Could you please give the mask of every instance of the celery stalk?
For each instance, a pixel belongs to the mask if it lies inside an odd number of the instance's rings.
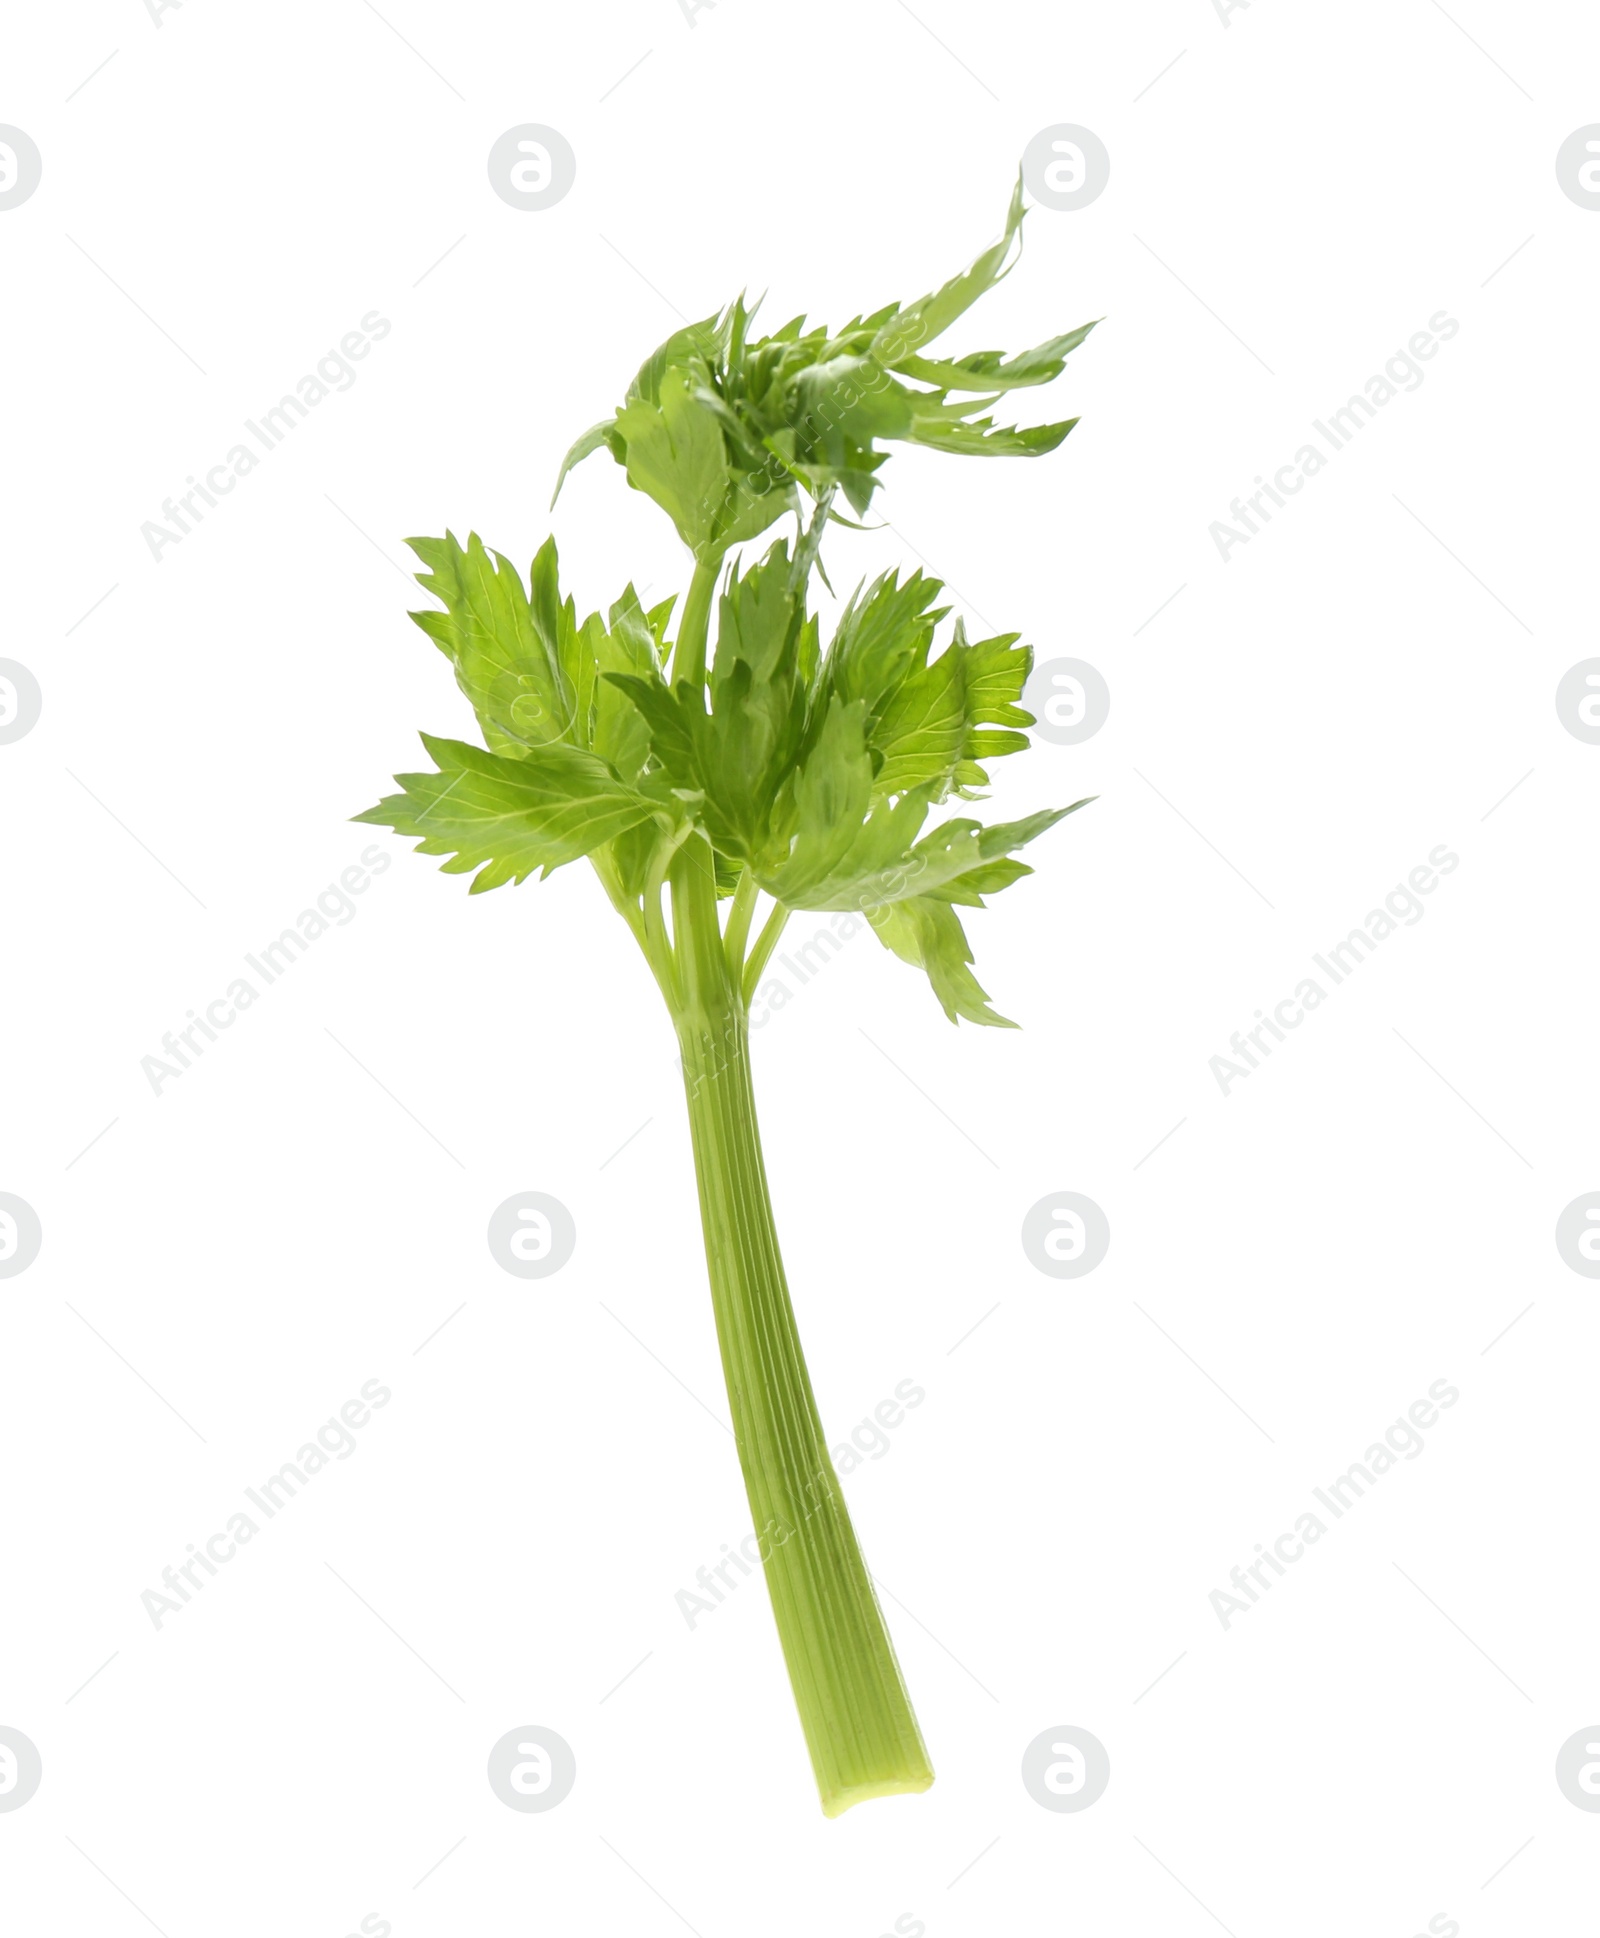
[[[1078,420],[998,426],[988,412],[1000,394],[1053,382],[1094,326],[1087,323],[1018,353],[925,354],[1015,264],[1026,207],[1019,177],[999,236],[962,271],[914,301],[859,314],[837,334],[798,318],[758,338],[745,300],[674,332],[639,368],[619,409],[572,444],[558,478],[603,449],[669,518],[695,565],[671,642],[672,598],[647,610],[631,583],[609,609],[583,618],[562,586],[554,537],[540,545],[527,577],[474,534],[412,538],[434,606],[411,616],[450,662],[484,744],[422,735],[432,769],[395,776],[398,789],[355,818],[403,833],[482,893],[586,858],[649,963],[680,1043],[713,1310],[739,1454],[779,1635],[826,1815],[866,1798],[928,1789],[933,1774],[824,1440],[781,1261],[758,1132],[749,1060],[749,1001],[792,910],[844,911],[866,922],[888,952],[920,971],[948,1019],[1009,1028],[974,975],[965,917],[1032,872],[1018,853],[1085,802],[985,824],[965,812],[928,824],[938,809],[984,800],[990,762],[1024,750],[1033,716],[1022,703],[1033,655],[1016,632],[970,639],[960,616],[938,652],[940,579],[888,570],[844,601],[827,643],[807,596],[827,528],[871,506],[891,442],[954,455],[1037,459],[1059,448]],[[738,550],[792,515],[797,527],[749,564]]]
[[[828,1451],[792,1309],[775,1227],[760,1143],[750,1068],[746,1002],[722,945],[708,845],[695,838],[678,854],[671,878],[674,924],[683,990],[675,1008],[713,1307],[735,1436],[777,1627],[825,1813],[831,1817],[867,1798],[926,1790],[934,1776]]]

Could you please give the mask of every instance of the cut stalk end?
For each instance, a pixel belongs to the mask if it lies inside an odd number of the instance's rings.
[[[924,1764],[922,1770],[822,1793],[821,1802],[824,1815],[830,1819],[838,1817],[858,1803],[881,1797],[922,1793],[931,1787],[934,1777],[932,1770]]]

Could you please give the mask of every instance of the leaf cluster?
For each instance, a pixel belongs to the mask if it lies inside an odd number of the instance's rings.
[[[866,512],[888,453],[882,443],[900,441],[963,455],[1037,456],[1056,449],[1078,421],[1074,418],[1024,429],[996,425],[987,410],[1006,392],[1051,382],[1095,325],[1085,324],[1014,356],[984,350],[949,359],[925,355],[930,345],[1015,267],[1024,212],[1019,178],[1001,238],[942,286],[909,304],[891,303],[834,331],[797,316],[769,336],[752,336],[753,312],[742,295],[720,313],[675,332],[642,364],[617,412],[579,437],[565,458],[556,488],[581,460],[604,447],[626,471],[629,484],[660,504],[696,557],[744,542],[796,507],[802,492],[822,505],[838,490],[859,516]]]
[[[526,578],[476,536],[411,539],[437,606],[411,615],[450,661],[485,744],[423,736],[434,770],[396,776],[400,790],[356,818],[395,828],[482,892],[588,856],[673,1001],[676,938],[666,930],[662,890],[686,842],[707,844],[716,896],[733,899],[725,936],[729,965],[748,993],[790,910],[848,910],[864,915],[888,950],[924,971],[949,1017],[1002,1024],[976,979],[960,913],[1032,872],[1016,853],[1073,808],[985,825],[965,815],[936,819],[941,804],[978,797],[994,760],[1025,749],[1032,718],[1021,703],[1032,654],[1015,633],[971,640],[931,575],[890,571],[854,592],[825,644],[807,585],[835,493],[864,511],[886,454],[877,441],[900,439],[954,453],[1036,455],[1058,445],[1076,419],[1027,430],[995,427],[983,410],[1003,391],[1050,381],[1090,325],[1012,357],[988,350],[945,362],[923,352],[1008,270],[1023,211],[1018,185],[1001,239],[931,295],[857,319],[836,335],[795,322],[754,340],[742,298],[719,317],[676,333],[642,367],[621,410],[574,445],[562,472],[603,444],[669,516],[696,557],[695,576],[672,641],[673,599],[646,611],[631,584],[607,612],[582,618],[561,590],[554,538],[542,545]],[[817,502],[814,519],[749,563],[726,554],[799,505],[801,491]],[[745,951],[759,896],[774,904],[760,939]]]

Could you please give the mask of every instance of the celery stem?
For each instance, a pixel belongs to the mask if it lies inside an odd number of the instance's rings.
[[[680,849],[671,874],[681,1000],[676,1012],[713,1305],[735,1435],[774,1614],[825,1814],[832,1816],[869,1797],[926,1790],[934,1778],[881,1612],[829,1456],[795,1323],[776,1234],[759,1137],[749,1063],[746,1004],[719,934],[711,849],[697,836]]]
[[[746,1006],[751,1001],[760,978],[788,920],[790,911],[781,904],[776,904],[771,912],[748,956],[742,979],[742,993]]]
[[[742,977],[749,929],[759,893],[753,876],[747,867],[740,875],[730,907],[724,938],[724,945],[730,971],[736,980]]]

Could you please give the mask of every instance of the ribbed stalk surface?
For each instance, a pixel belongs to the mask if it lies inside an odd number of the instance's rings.
[[[703,925],[708,916],[715,936],[716,906],[698,859],[690,856],[674,881],[674,913],[689,989],[677,1019],[714,1312],[735,1434],[776,1622],[826,1815],[833,1816],[868,1797],[927,1789],[934,1777],[829,1455],[797,1332],[773,1219],[755,1112],[744,1005]]]

